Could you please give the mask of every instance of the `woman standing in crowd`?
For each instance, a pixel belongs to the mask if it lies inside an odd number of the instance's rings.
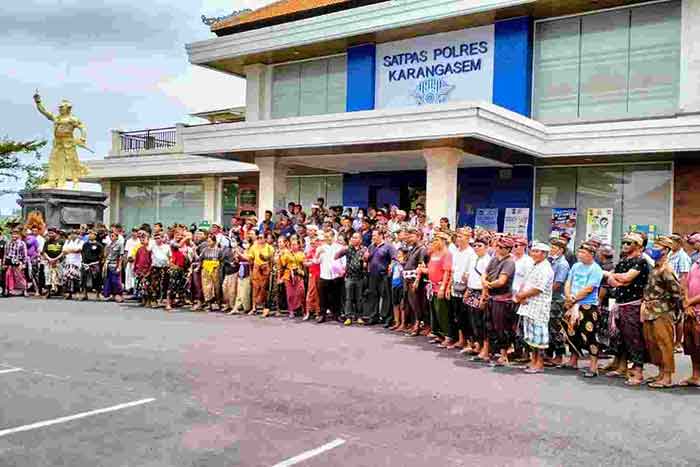
[[[202,290],[204,299],[203,306],[207,306],[209,311],[214,311],[214,305],[220,293],[219,282],[219,276],[222,257],[222,250],[218,247],[215,235],[209,235],[206,239],[206,244],[198,258],[201,263],[201,270]]]
[[[27,267],[28,258],[27,253],[27,247],[22,237],[21,229],[13,229],[11,236],[11,240],[6,248],[4,261],[5,265],[5,284],[8,294],[14,296],[27,296],[27,282],[25,274],[25,270]]]
[[[305,258],[304,254],[301,250],[298,236],[292,236],[289,245],[289,249],[285,247],[280,256],[279,260],[280,268],[278,274],[285,289],[287,309],[288,309],[290,318],[294,318],[297,311],[301,311],[303,314],[305,293],[304,284],[304,270],[303,265]]]
[[[134,257],[133,266],[135,278],[135,286],[136,294],[142,305],[146,307],[151,307],[150,294],[149,295],[150,286],[149,281],[152,259],[149,244],[149,235],[144,231],[140,231],[140,244],[136,250]]]
[[[69,235],[68,241],[64,244],[63,251],[64,261],[62,282],[66,299],[71,299],[73,295],[79,293],[81,284],[82,266],[82,253],[83,241],[80,239],[78,230],[72,230]]]
[[[81,285],[83,292],[81,300],[89,300],[88,291],[94,291],[96,301],[102,291],[103,273],[102,263],[103,253],[103,245],[97,241],[97,236],[95,230],[89,230],[87,234],[87,241],[84,242],[81,253],[82,269]]]
[[[118,232],[111,232],[109,237],[110,241],[104,251],[104,283],[102,293],[105,300],[113,300],[119,303],[123,301],[122,295],[123,291],[121,275],[123,269],[124,255],[123,244],[118,241]]]

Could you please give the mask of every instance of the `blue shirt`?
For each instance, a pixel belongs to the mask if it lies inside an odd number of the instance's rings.
[[[595,262],[589,265],[578,262],[570,269],[568,280],[570,284],[572,295],[576,295],[581,290],[592,285],[593,291],[578,303],[584,305],[598,305],[598,292],[600,284],[603,278],[603,269]]]
[[[392,288],[399,288],[403,286],[403,267],[398,261],[392,262],[391,276],[391,280]]]
[[[563,284],[566,282],[569,275],[570,269],[569,263],[564,255],[562,255],[552,262],[552,266],[554,274],[553,283],[561,283],[562,287],[560,288],[559,292],[553,292],[553,299],[559,300],[563,299]]]
[[[379,247],[372,245],[369,250],[370,254],[369,263],[369,273],[373,275],[386,275],[389,266],[396,254],[396,251],[392,245],[383,242]]]

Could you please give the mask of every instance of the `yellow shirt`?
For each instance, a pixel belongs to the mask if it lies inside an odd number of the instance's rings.
[[[293,252],[290,250],[285,250],[280,256],[279,262],[283,272],[282,276],[284,280],[290,280],[292,271],[296,276],[303,275],[303,263],[305,259],[305,256],[303,252]]]
[[[272,246],[268,244],[261,246],[257,243],[256,243],[249,248],[248,253],[253,259],[255,265],[261,265],[270,262],[274,254],[274,250]]]

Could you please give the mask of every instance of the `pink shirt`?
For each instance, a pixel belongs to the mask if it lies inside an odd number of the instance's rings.
[[[428,278],[436,291],[444,276],[445,271],[451,270],[452,260],[451,254],[446,249],[441,256],[431,255],[428,265]]]
[[[688,296],[692,298],[700,295],[700,264],[696,262],[692,266],[687,278],[688,280]],[[694,309],[696,315],[700,315],[700,304],[695,304]]]

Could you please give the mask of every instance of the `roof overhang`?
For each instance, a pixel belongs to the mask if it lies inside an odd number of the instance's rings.
[[[287,157],[372,154],[413,151],[434,147],[457,147],[469,154],[485,157],[507,164],[541,164],[556,161],[604,157],[612,158],[693,152],[700,151],[700,114],[655,119],[548,126],[492,104],[480,102],[463,102],[411,108],[378,110],[229,124],[191,126],[183,129],[184,152],[251,162],[257,157],[274,156]]]

